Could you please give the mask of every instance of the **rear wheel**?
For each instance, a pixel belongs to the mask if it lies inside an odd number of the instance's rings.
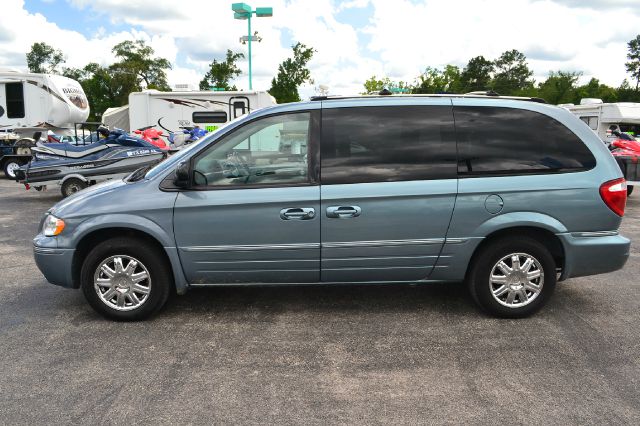
[[[555,288],[556,282],[556,268],[554,259],[547,248],[537,240],[527,237],[519,237],[515,239],[500,239],[488,244],[482,250],[474,260],[468,278],[468,284],[471,295],[480,307],[494,316],[510,318],[517,318],[529,316],[539,310],[550,298]]]
[[[111,319],[127,321],[142,320],[153,314],[165,304],[170,292],[172,275],[163,253],[158,249],[137,239],[127,238],[114,238],[98,244],[85,258],[81,271],[81,287],[88,302],[96,311]]]
[[[63,183],[61,188],[61,192],[63,197],[67,197],[86,188],[88,185],[87,183],[77,178],[70,178]]]
[[[634,189],[634,186],[630,185],[627,185],[627,194],[628,196],[631,195]]]
[[[5,176],[9,179],[15,179],[16,175],[15,173],[17,169],[22,166],[18,160],[10,159],[5,162],[3,166]]]

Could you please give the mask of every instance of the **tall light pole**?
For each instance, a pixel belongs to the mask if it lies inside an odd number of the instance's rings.
[[[249,90],[252,90],[252,55],[251,44],[253,37],[251,31],[251,18],[254,13],[258,17],[271,17],[273,13],[272,7],[260,7],[253,10],[247,3],[235,3],[231,5],[234,12],[234,19],[243,20],[247,20],[248,24],[248,54],[249,76]]]

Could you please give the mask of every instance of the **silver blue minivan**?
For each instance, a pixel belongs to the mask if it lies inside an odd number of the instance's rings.
[[[621,269],[629,256],[630,242],[618,233],[626,202],[626,184],[611,154],[589,127],[568,111],[529,100],[500,97],[449,95],[445,96],[372,96],[316,99],[262,109],[240,119],[150,169],[140,169],[123,180],[111,181],[85,190],[58,203],[46,213],[34,242],[35,262],[50,283],[81,290],[92,307],[112,320],[142,320],[160,309],[173,291],[182,294],[194,287],[260,284],[410,283],[465,282],[480,308],[498,317],[524,317],[540,309],[552,295],[557,281]]]

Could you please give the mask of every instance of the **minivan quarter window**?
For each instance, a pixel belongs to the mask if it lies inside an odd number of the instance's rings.
[[[487,175],[535,174],[580,171],[592,169],[595,165],[595,158],[579,137],[561,123],[546,115],[525,109],[498,107],[464,107],[454,107],[454,112],[459,154],[459,171],[462,176]]]
[[[235,131],[197,156],[194,162],[193,179],[195,187],[230,187],[264,185],[279,185],[302,184],[310,182],[308,170],[308,151],[310,132],[310,112],[286,114],[257,119]]]
[[[455,146],[452,110],[451,106],[398,106],[372,107],[332,108],[323,110],[321,153],[321,176],[322,184],[339,184],[444,179],[456,178],[456,150]]]

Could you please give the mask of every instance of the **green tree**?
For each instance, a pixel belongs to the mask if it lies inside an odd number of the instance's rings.
[[[487,90],[491,87],[492,75],[494,68],[493,62],[486,59],[482,56],[478,56],[469,60],[468,64],[463,70],[460,76],[460,84],[463,93]]]
[[[552,104],[567,103],[573,102],[575,98],[576,84],[582,73],[578,72],[552,71],[549,74],[547,79],[539,85],[537,95]]]
[[[208,90],[212,87],[221,88],[225,90],[237,90],[236,85],[230,86],[229,81],[241,74],[241,70],[237,67],[236,62],[244,57],[244,53],[235,53],[227,49],[226,60],[218,62],[215,58],[209,66],[210,68],[201,81],[199,86],[201,90]]]
[[[578,104],[582,98],[597,98],[601,99],[605,102],[618,102],[618,91],[614,88],[600,83],[598,79],[592,77],[587,84],[577,87],[574,93],[573,103]]]
[[[531,78],[534,72],[529,69],[526,60],[526,56],[515,49],[503,52],[500,57],[494,61],[495,69],[495,73],[492,85],[494,90],[501,95],[517,95],[533,88],[534,81]]]
[[[149,46],[142,40],[133,41],[127,40],[116,45],[112,50],[115,56],[119,61],[115,63],[110,68],[115,72],[122,74],[130,74],[136,77],[136,87],[139,91],[143,88],[154,89],[165,91],[171,90],[167,82],[166,70],[172,68],[171,64],[167,59],[158,57],[153,57],[154,53],[153,48]]]
[[[629,84],[628,80],[625,79],[617,90],[618,100],[620,102],[640,102],[640,91],[634,88]]]
[[[279,65],[278,72],[275,78],[272,79],[271,89],[268,91],[275,98],[278,103],[295,102],[300,100],[298,89],[300,85],[306,82],[313,83],[307,64],[311,59],[315,51],[314,49],[299,42],[292,47],[293,51],[293,58],[288,58]]]
[[[399,81],[400,82],[393,81],[388,77],[386,77],[379,79],[374,75],[365,81],[364,85],[365,91],[360,94],[365,95],[372,93],[377,93],[386,88],[392,91],[405,92],[409,92],[413,89],[405,82]]]
[[[30,72],[37,73],[58,73],[57,67],[61,64],[65,62],[65,58],[63,52],[43,42],[37,42],[32,45],[30,50],[26,55],[27,66]]]
[[[421,94],[444,93],[457,93],[461,90],[460,71],[457,66],[447,65],[443,71],[432,67],[427,67],[423,73],[419,75],[413,88],[412,93]]]
[[[630,61],[625,63],[626,71],[630,73],[635,80],[635,90],[638,91],[640,82],[640,35],[637,36],[627,43],[629,52],[628,51],[627,57]]]

